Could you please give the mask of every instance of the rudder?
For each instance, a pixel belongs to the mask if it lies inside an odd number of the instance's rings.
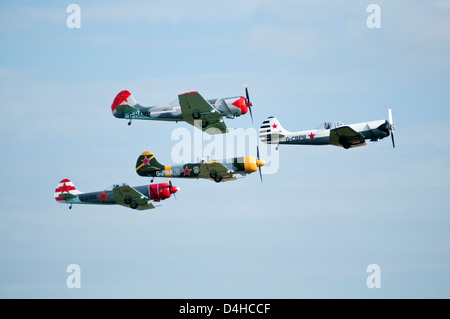
[[[155,171],[164,170],[165,166],[159,163],[151,152],[147,151],[141,154],[138,158],[136,164],[136,170],[137,174],[143,176],[147,176],[147,173]]]
[[[133,107],[138,104],[137,103],[133,96],[131,94],[128,90],[123,90],[117,94],[111,105],[111,109],[113,113],[114,114],[118,112],[118,110],[115,110],[120,106],[129,106]]]
[[[275,117],[271,116],[272,117],[268,117],[265,121],[264,120],[260,127],[259,136],[262,142],[269,144],[275,143],[273,144],[275,144],[279,142],[279,138],[285,135],[287,132],[281,125],[277,119]]]
[[[56,201],[59,202],[65,202],[69,194],[75,196],[79,194],[81,194],[81,192],[77,190],[73,183],[68,179],[62,179],[58,184],[55,190],[54,196]]]

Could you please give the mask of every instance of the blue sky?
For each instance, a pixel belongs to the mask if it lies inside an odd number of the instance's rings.
[[[450,1],[303,1],[133,1],[125,5],[119,1],[75,2],[81,7],[81,29],[66,28],[68,2],[2,1],[0,13],[0,94],[3,106],[0,218],[0,297],[5,298],[450,298],[450,263],[449,140]],[[110,114],[110,104],[118,92],[127,88],[143,106],[173,102],[179,93],[196,90],[207,98],[243,95],[246,82],[252,99],[255,130],[267,116],[275,115],[286,129],[293,131],[314,128],[324,121],[337,120],[347,123],[386,119],[388,106],[392,107],[396,130],[396,149],[388,139],[350,150],[333,147],[280,147],[278,173],[265,175],[262,185],[256,173],[230,183],[217,184],[206,180],[172,180],[181,189],[176,200],[170,198],[155,210],[138,213],[121,207],[76,206],[71,210],[53,200],[53,192],[60,179],[70,178],[81,191],[100,190],[120,181],[139,186],[149,182],[135,173],[134,163],[141,152],[151,150],[162,163],[171,163],[172,131],[179,126],[193,131],[187,124],[135,121],[130,127]],[[368,29],[366,7],[373,2],[381,6],[381,29]],[[81,289],[68,289],[66,284],[68,264],[79,264],[81,271]],[[377,263],[381,269],[381,288],[368,289],[366,266]],[[253,127],[249,116],[226,122],[231,126],[246,128]]]

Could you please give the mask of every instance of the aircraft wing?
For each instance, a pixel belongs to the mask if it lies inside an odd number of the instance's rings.
[[[146,203],[148,204],[142,204],[137,207],[136,210],[142,210],[153,209],[156,207],[150,202]],[[127,206],[128,208],[128,205]]]
[[[138,109],[133,107],[129,105],[117,105],[115,108],[116,111],[119,112],[128,113],[132,113],[138,111]]]
[[[206,127],[202,128],[203,131],[205,131],[212,128],[216,129],[214,130],[210,130],[210,132],[212,132],[214,134],[218,133],[219,134],[223,133],[227,133],[228,131],[227,127],[223,119],[221,119],[216,122],[209,123]],[[220,131],[217,131],[218,130]]]
[[[227,132],[227,127],[218,111],[206,100],[197,92],[191,92],[178,95],[180,105],[182,113],[183,120],[194,126],[194,122],[197,118],[202,121],[201,129],[205,131],[210,128],[215,128],[219,130],[217,133],[221,134]],[[214,134],[217,132],[213,132]]]
[[[125,200],[131,200],[139,204],[137,208],[139,210],[151,209],[156,207],[151,203],[149,198],[132,187],[128,185],[123,186],[115,187],[113,189],[113,193],[117,203],[124,206],[129,207],[129,204],[125,204]]]
[[[224,165],[223,164],[216,161],[212,161],[202,164],[200,167],[200,172],[199,176],[203,178],[211,178],[211,174],[215,174],[224,178],[224,179],[228,179],[229,178],[234,177],[234,171]]]
[[[197,112],[201,113],[217,113],[217,110],[206,100],[197,92],[191,92],[178,95],[179,100],[182,111],[183,117],[188,116],[192,117],[193,114]]]
[[[347,126],[343,126],[330,130],[330,144],[339,145],[342,139],[352,144],[354,142],[360,142],[362,139],[364,142],[364,136],[352,129],[351,127]]]

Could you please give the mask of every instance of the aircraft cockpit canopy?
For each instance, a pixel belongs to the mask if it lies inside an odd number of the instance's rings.
[[[120,184],[122,185],[118,184],[114,184],[113,187],[114,188],[116,188],[124,186],[128,186],[128,184],[124,183]]]
[[[337,128],[344,125],[341,121],[337,121],[335,122],[324,122],[324,124],[323,128],[326,129],[332,129]]]

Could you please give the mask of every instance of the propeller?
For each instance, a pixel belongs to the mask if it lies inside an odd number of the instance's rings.
[[[175,186],[175,188],[172,184],[171,180],[169,178],[169,192],[172,196],[172,193],[176,201],[176,197],[175,193],[179,190],[179,188]]]
[[[262,177],[261,166],[264,166],[265,165],[265,161],[261,160],[260,161],[259,147],[257,143],[257,164],[259,172],[261,183],[263,182]]]
[[[245,84],[245,89],[247,102],[247,106],[250,112],[250,114],[252,122],[253,124],[253,120],[252,111],[251,109],[253,105],[252,104],[250,101],[250,99],[248,91],[247,84]]]
[[[389,120],[388,118],[389,124],[389,128],[392,140],[392,143],[394,149],[395,147],[394,135],[395,125],[393,123],[392,112],[391,108],[390,106],[388,110]]]

